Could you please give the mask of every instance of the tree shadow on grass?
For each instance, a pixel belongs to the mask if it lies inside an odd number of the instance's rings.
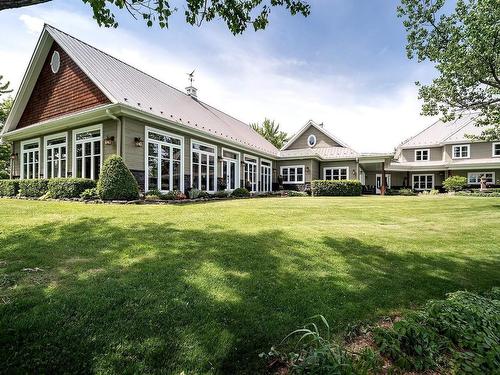
[[[177,228],[171,225],[139,224],[129,228],[115,224],[112,219],[89,219],[45,225],[5,235],[0,250],[0,259],[5,262],[0,271],[7,282],[1,284],[0,294],[8,299],[0,307],[0,362],[6,372],[80,373],[97,372],[122,373],[207,373],[255,373],[264,370],[257,356],[312,315],[323,314],[330,322],[338,324],[375,316],[376,312],[403,308],[466,285],[477,285],[472,281],[481,276],[480,286],[492,286],[498,262],[461,259],[434,253],[427,257],[414,253],[396,254],[351,238],[342,239],[324,238],[324,247],[309,251],[310,244],[298,240],[281,231],[237,232],[215,227],[203,230]],[[21,271],[25,267],[44,269],[38,273]]]

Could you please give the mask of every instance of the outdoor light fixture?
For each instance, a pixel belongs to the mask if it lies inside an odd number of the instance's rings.
[[[110,136],[106,137],[104,141],[105,145],[112,145],[115,139],[115,137],[113,136]]]
[[[138,147],[142,147],[144,142],[142,138],[138,137],[136,137],[134,138],[135,146]]]
[[[17,158],[18,154],[16,153],[12,153],[10,156],[11,159],[14,160]]]

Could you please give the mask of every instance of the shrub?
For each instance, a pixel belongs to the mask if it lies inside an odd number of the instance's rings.
[[[44,195],[48,192],[48,185],[49,179],[24,179],[19,181],[19,194],[24,197],[34,197],[38,198]]]
[[[360,181],[356,180],[314,180],[311,184],[312,196],[360,196],[362,192],[362,185]]]
[[[84,190],[80,195],[80,197],[84,200],[92,200],[100,198],[96,187],[92,187],[94,188],[89,188]]]
[[[308,196],[307,192],[296,191],[292,190],[285,190],[284,189],[283,194],[290,197],[303,197]]]
[[[402,196],[415,196],[416,194],[412,189],[408,188],[403,188],[399,190],[399,194]]]
[[[229,196],[229,192],[224,190],[220,190],[220,191],[215,192],[212,196],[216,198],[227,198]]]
[[[479,197],[500,197],[500,192],[491,191],[493,192],[486,191],[482,192],[477,191],[469,192],[464,191],[460,191],[455,193],[456,196],[460,196]]]
[[[429,194],[432,195],[437,195],[439,194],[439,190],[435,189],[433,189],[429,191]]]
[[[16,196],[19,190],[19,180],[0,180],[0,196],[6,196],[11,197]]]
[[[446,191],[450,192],[451,191],[459,191],[463,190],[466,186],[467,184],[467,178],[462,176],[451,176],[444,180],[443,185]]]
[[[159,195],[160,199],[165,200],[182,200],[187,199],[186,195],[182,192],[178,190],[174,190],[165,194],[161,194]]]
[[[106,200],[134,200],[139,198],[139,188],[136,179],[127,167],[120,156],[116,155],[112,155],[104,162],[97,185],[97,189],[100,197]]]
[[[197,189],[191,189],[188,194],[190,199],[206,198],[210,197],[210,194],[204,191]]]
[[[231,194],[232,197],[249,197],[250,195],[250,191],[245,188],[238,188],[234,190],[233,191]]]
[[[48,185],[48,191],[51,198],[79,198],[84,191],[96,187],[96,183],[94,180],[81,178],[55,178],[49,180]]]

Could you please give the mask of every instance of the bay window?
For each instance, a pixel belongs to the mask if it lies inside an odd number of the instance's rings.
[[[272,191],[272,165],[270,161],[263,159],[261,159],[261,166],[260,187],[262,192],[268,192]]]
[[[30,140],[21,142],[21,179],[32,179],[40,177],[40,143],[39,139]]]
[[[258,177],[257,173],[258,159],[252,156],[245,155],[244,159],[245,171],[244,175],[245,181],[245,185],[249,184],[251,192],[256,192],[258,188]]]
[[[192,140],[191,145],[191,185],[193,189],[197,189],[209,192],[215,192],[217,189],[217,184],[216,165],[217,153],[216,146]]]
[[[45,170],[44,174],[46,178],[50,178],[67,177],[67,133],[61,133],[53,135],[44,138],[45,156]]]
[[[73,176],[79,178],[83,178],[98,179],[102,162],[102,125],[97,125],[84,128],[78,129],[73,132]]]
[[[304,173],[305,167],[302,165],[298,166],[282,166],[280,170],[281,170],[281,175],[283,179],[283,184],[298,184],[303,183],[305,182],[304,177]]]
[[[412,175],[413,185],[412,185],[414,190],[432,190],[434,187],[434,175],[432,174],[419,174],[417,175]]]
[[[164,192],[176,190],[184,191],[183,164],[183,137],[171,134],[152,128],[146,128],[146,141],[147,147],[146,164],[147,162],[145,181],[145,191],[158,190]]]
[[[324,168],[324,179],[327,180],[346,180],[349,178],[348,171],[348,167],[340,167],[332,168],[334,167],[330,167],[328,168]]]

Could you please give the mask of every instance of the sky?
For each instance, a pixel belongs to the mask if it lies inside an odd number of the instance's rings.
[[[260,122],[265,118],[275,119],[283,130],[292,135],[310,119],[323,124],[327,130],[360,152],[390,152],[401,142],[431,124],[436,119],[420,116],[420,103],[415,81],[428,82],[436,75],[433,66],[406,59],[406,35],[401,21],[396,14],[397,0],[310,0],[311,16],[291,16],[283,9],[273,9],[268,27],[263,31],[254,32],[250,27],[243,35],[233,36],[221,20],[194,27],[186,24],[183,19],[182,0],[172,0],[181,9],[171,17],[169,29],[150,28],[124,11],[115,12],[120,26],[116,29],[100,28],[92,18],[91,8],[80,0],[56,0],[43,4],[0,12],[0,73],[17,91],[44,23],[48,23],[180,89],[184,89],[188,83],[187,73],[195,69],[195,83],[200,99],[247,123]]]

